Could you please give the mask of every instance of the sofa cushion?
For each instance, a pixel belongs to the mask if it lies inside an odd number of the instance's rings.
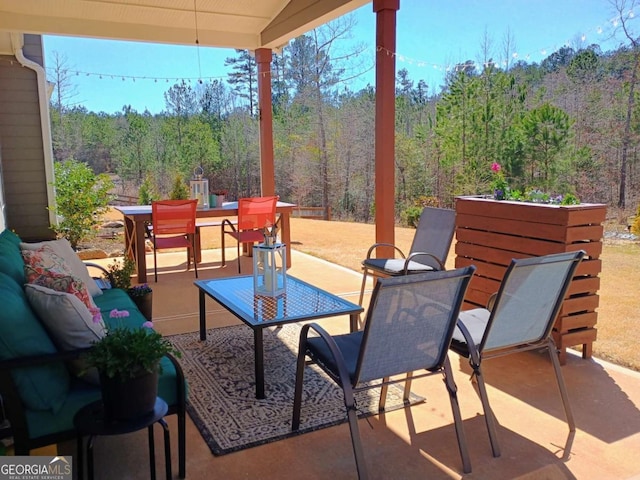
[[[95,303],[100,310],[104,321],[107,326],[117,326],[117,323],[123,321],[123,319],[111,318],[108,316],[113,309],[129,311],[130,316],[125,319],[127,325],[131,325],[139,328],[146,320],[137,308],[130,296],[124,290],[115,288],[105,290],[102,296],[94,298]]]
[[[22,288],[16,289],[16,283],[6,274],[0,272],[0,298],[2,298],[2,308],[0,308],[0,359],[11,359],[25,356],[55,353],[56,349],[48,334],[32,310]],[[64,364],[60,362],[46,365],[13,370],[12,374],[20,396],[23,401],[29,408],[37,410],[51,410],[55,412],[59,410],[67,394],[69,386],[69,374]]]
[[[47,245],[60,257],[64,260],[67,265],[74,276],[78,277],[86,286],[91,296],[98,296],[102,294],[102,291],[90,274],[86,266],[71,246],[70,242],[65,238],[60,239],[35,243],[20,243],[21,250],[37,250],[43,246]]]
[[[49,332],[52,339],[59,349],[64,351],[90,347],[97,341],[105,336],[105,328],[101,317],[96,323],[92,314],[82,302],[74,295],[64,292],[60,292],[37,285],[26,284],[25,292],[31,306],[35,311]],[[87,381],[95,384],[99,383],[98,371],[94,368],[88,369],[82,358],[69,363],[73,374],[81,377]]]
[[[38,249],[34,250],[27,249],[22,251],[26,281],[29,283],[38,285],[62,292],[70,293],[76,296],[85,304],[92,314],[98,316],[99,312],[86,286],[83,281],[74,275],[64,259],[60,256],[48,245],[44,245]]]
[[[4,230],[0,235],[0,272],[7,274],[10,277],[20,286],[25,283],[24,267],[24,263],[21,256],[19,247],[20,243],[20,238],[14,233],[9,230]]]

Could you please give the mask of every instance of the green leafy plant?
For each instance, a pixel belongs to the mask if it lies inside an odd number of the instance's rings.
[[[88,353],[86,359],[87,367],[96,367],[101,374],[111,378],[131,379],[137,377],[143,372],[153,373],[159,366],[160,359],[167,354],[172,354],[180,358],[181,353],[166,339],[152,328],[154,324],[145,321],[142,328],[129,328],[121,326],[107,331],[106,335],[94,344],[92,349]],[[111,311],[111,316],[128,316],[128,311]]]
[[[112,288],[118,288],[127,291],[131,288],[131,277],[135,271],[135,262],[127,256],[121,261],[115,260],[106,267],[107,271],[107,279],[110,281]]]
[[[175,177],[172,189],[170,193],[169,198],[173,200],[188,199],[189,197],[189,189],[185,183],[182,175],[179,174]]]
[[[54,167],[55,179],[53,183],[56,193],[56,205],[51,208],[58,217],[58,223],[51,228],[58,234],[68,239],[71,245],[75,250],[79,242],[93,233],[100,221],[100,216],[106,212],[111,198],[109,191],[113,188],[113,184],[107,174],[96,175],[86,164],[72,160],[57,162]]]
[[[151,180],[149,176],[147,176],[141,185],[139,189],[138,196],[140,205],[148,205],[152,203],[157,197],[156,193]]]
[[[636,214],[632,224],[631,225],[631,232],[637,235],[640,235],[640,206],[639,204],[636,210]]]

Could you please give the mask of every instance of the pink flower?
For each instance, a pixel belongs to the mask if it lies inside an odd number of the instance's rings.
[[[92,316],[93,323],[98,324],[102,322],[102,318],[101,313],[99,309],[94,307],[90,307],[89,310]]]
[[[143,329],[144,328],[148,328],[153,329],[154,325],[153,326],[153,322],[149,321],[147,321],[142,324]]]
[[[495,162],[493,162],[491,166],[491,170],[495,172],[500,172],[501,170],[501,166],[499,163]]]
[[[109,313],[110,318],[124,318],[129,317],[129,312],[125,310],[120,311],[116,309],[114,309]]]

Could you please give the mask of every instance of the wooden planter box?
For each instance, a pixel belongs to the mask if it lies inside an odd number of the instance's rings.
[[[501,280],[511,259],[528,257],[579,250],[584,250],[586,255],[577,270],[553,330],[554,339],[560,351],[560,360],[563,364],[566,359],[566,348],[575,345],[583,345],[583,359],[591,356],[592,344],[596,339],[597,308],[599,303],[598,289],[600,280],[603,228],[602,223],[605,219],[606,204],[587,204],[564,206],[505,201],[474,197],[457,197],[456,202],[456,268],[473,264],[478,268],[470,283],[464,308],[485,307],[490,295],[498,291]]]

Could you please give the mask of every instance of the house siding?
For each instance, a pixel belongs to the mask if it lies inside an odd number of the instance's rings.
[[[26,240],[37,240],[54,238],[54,233],[49,227],[49,218],[45,164],[41,126],[37,76],[34,70],[21,66],[14,56],[2,55],[0,59],[0,129],[1,169],[3,180],[6,221],[6,227],[13,230]],[[23,53],[29,59],[43,66],[42,40],[40,35],[25,35]]]

